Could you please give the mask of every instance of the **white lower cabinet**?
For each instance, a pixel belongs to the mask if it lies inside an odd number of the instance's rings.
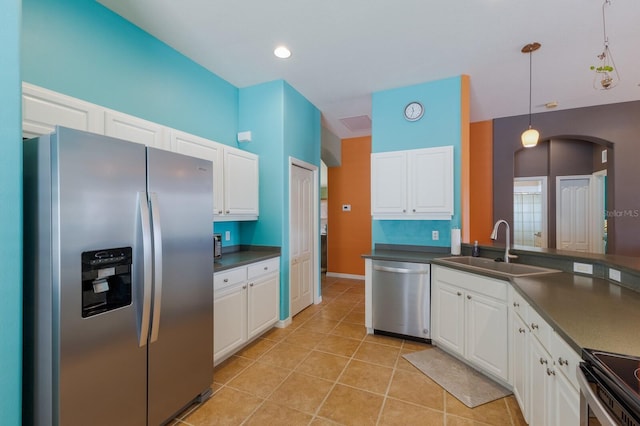
[[[529,422],[529,398],[530,394],[529,383],[529,340],[529,328],[525,321],[518,315],[512,312],[510,315],[511,331],[510,346],[511,380],[514,395],[520,407],[525,420]]]
[[[508,313],[507,304],[508,282],[497,280],[444,267],[433,264],[432,289],[432,341],[444,349],[452,352],[478,367],[482,371],[506,382],[509,380],[508,347]]]
[[[579,390],[576,377],[576,369],[581,358],[548,323],[512,288],[510,296],[512,382],[514,394],[529,425],[562,426],[579,425]]]
[[[527,423],[532,426],[566,426],[579,425],[580,394],[576,374],[581,357],[508,282],[438,265],[432,265],[432,341],[438,346],[464,360],[486,374],[512,386],[513,392]]]
[[[214,274],[214,364],[221,362],[253,339],[269,329],[279,320],[279,269],[280,257],[220,272]]]

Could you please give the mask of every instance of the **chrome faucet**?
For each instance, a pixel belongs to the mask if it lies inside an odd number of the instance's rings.
[[[497,240],[497,234],[500,224],[504,223],[506,226],[506,243],[504,259],[505,264],[510,262],[510,258],[517,258],[517,256],[509,254],[510,248],[510,226],[506,220],[500,219],[495,224],[492,232],[490,236],[492,240]]]

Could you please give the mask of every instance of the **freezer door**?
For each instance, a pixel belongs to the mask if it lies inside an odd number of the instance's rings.
[[[88,133],[60,128],[52,139],[51,184],[52,270],[51,289],[42,288],[38,291],[53,291],[49,327],[52,334],[53,394],[54,403],[53,424],[70,425],[142,425],[146,423],[146,345],[140,346],[140,294],[138,286],[142,280],[139,193],[145,194],[145,146]]]
[[[212,162],[147,147],[148,169],[148,189],[152,212],[154,235],[154,295],[152,325],[149,347],[149,374],[148,383],[149,425],[161,424],[204,392],[208,392],[213,380],[213,251],[212,228],[213,195]]]

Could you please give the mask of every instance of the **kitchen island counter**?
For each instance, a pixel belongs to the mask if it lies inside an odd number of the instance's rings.
[[[636,356],[640,356],[640,339],[638,339],[638,324],[640,324],[640,293],[618,285],[604,279],[563,272],[551,274],[516,278],[512,279],[513,286],[550,325],[578,352],[583,348],[588,348]]]

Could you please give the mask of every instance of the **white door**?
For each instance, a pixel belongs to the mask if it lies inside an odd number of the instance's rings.
[[[590,229],[592,225],[590,219],[590,186],[591,176],[558,176],[556,186],[556,248],[566,250],[586,252],[590,251],[591,233]]]
[[[313,195],[313,171],[292,164],[291,177],[291,209],[290,232],[290,282],[291,316],[296,314],[313,302],[313,256],[314,252],[313,245],[314,240],[313,219],[313,208],[314,204]]]

